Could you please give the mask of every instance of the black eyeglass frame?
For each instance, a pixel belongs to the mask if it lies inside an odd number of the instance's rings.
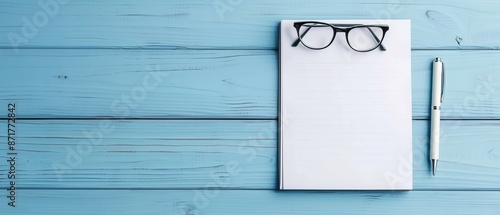
[[[317,50],[321,50],[326,48],[330,46],[333,42],[338,32],[345,32],[346,40],[350,48],[358,52],[369,52],[374,50],[379,47],[382,51],[386,51],[386,49],[382,43],[387,31],[389,30],[389,25],[375,25],[353,24],[331,24],[322,22],[312,21],[304,21],[302,22],[295,22],[293,25],[297,32],[298,39],[292,44],[292,47],[296,47],[300,42],[306,47],[310,49]],[[309,26],[301,35],[300,32],[300,28],[306,24],[319,24],[331,27],[333,30],[333,35],[331,41],[324,47],[319,48],[311,47],[305,44],[302,39],[313,26]],[[371,49],[367,50],[358,50],[352,47],[348,39],[348,35],[350,31],[356,28],[360,28],[364,27],[368,29],[374,38],[378,43],[378,45]],[[378,27],[382,29],[382,38],[378,38],[375,34],[369,27]]]

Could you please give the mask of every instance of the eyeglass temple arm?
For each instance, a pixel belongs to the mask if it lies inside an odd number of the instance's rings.
[[[368,27],[369,30],[372,35],[377,42],[378,43],[380,43],[379,47],[381,50],[382,51],[386,51],[386,49],[383,45],[380,40],[372,30],[372,29]]]
[[[302,34],[301,36],[300,34],[300,38],[296,38],[298,39],[292,44],[292,47],[297,47],[300,42],[300,39],[304,37],[311,28],[312,27],[308,27]]]
[[[303,38],[311,28],[313,26],[310,26],[301,34],[299,39],[298,37],[297,39],[292,45],[292,47],[297,47],[300,42],[300,38],[301,38]],[[369,28],[368,28],[370,32],[374,38],[378,43],[380,43],[379,47],[382,51],[386,51],[386,49],[380,41],[380,40],[373,31]],[[358,24],[335,24],[338,26],[349,26],[356,25]]]

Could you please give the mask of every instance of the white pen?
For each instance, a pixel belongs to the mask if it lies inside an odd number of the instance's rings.
[[[436,174],[437,164],[439,157],[440,131],[440,116],[441,104],[443,100],[444,96],[444,66],[440,58],[436,58],[433,62],[432,88],[431,116],[431,123],[430,146],[430,156],[432,168],[432,174],[434,175]]]

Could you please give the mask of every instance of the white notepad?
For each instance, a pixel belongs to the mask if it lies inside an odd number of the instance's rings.
[[[300,44],[296,47],[290,46],[298,37],[293,24],[296,20],[285,20],[281,22],[280,37],[280,111],[279,115],[280,131],[279,145],[280,161],[280,189],[317,190],[412,190],[412,127],[411,94],[411,33],[409,20],[320,20],[327,23],[362,24],[386,24],[390,27],[383,42],[386,51],[375,50],[364,53],[356,52],[348,46],[344,33],[337,34],[334,41],[328,48],[321,50],[311,50]]]

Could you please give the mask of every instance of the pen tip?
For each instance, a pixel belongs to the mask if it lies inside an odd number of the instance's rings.
[[[436,159],[432,159],[431,161],[432,165],[432,170],[433,176],[435,176],[437,168],[437,160]]]

